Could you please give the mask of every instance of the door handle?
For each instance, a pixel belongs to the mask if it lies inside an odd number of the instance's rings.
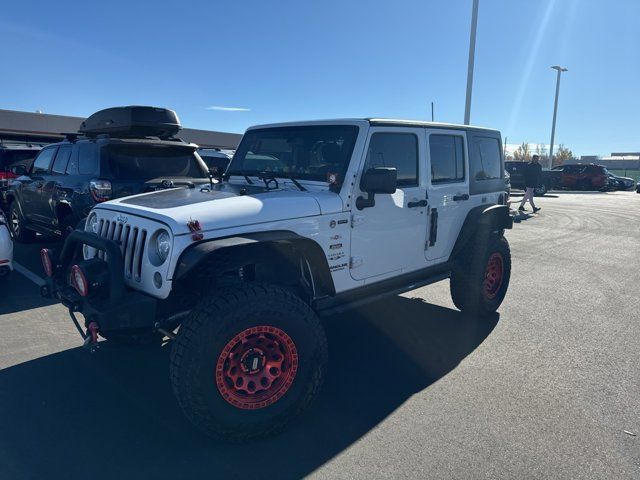
[[[453,201],[462,201],[469,200],[470,197],[469,194],[460,194],[458,195],[454,195],[453,197]]]
[[[414,208],[425,207],[428,205],[428,201],[426,200],[419,200],[421,201],[408,202],[407,207],[410,208]]]

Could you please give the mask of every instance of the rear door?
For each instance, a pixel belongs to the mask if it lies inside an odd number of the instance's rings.
[[[55,157],[58,146],[44,148],[36,158],[33,165],[29,176],[29,180],[23,181],[21,189],[21,203],[24,217],[30,222],[37,223],[43,223],[44,219],[41,202],[41,194],[52,163]]]
[[[455,130],[427,129],[428,154],[428,223],[426,235],[425,254],[427,260],[432,261],[448,258],[463,222],[470,200],[468,174],[468,153],[467,138],[464,131]]]
[[[58,150],[51,168],[49,172],[44,177],[44,186],[39,190],[38,207],[40,220],[50,227],[55,227],[57,221],[56,208],[61,198],[65,197],[64,185],[67,165],[68,164],[72,149],[72,145],[61,145]]]

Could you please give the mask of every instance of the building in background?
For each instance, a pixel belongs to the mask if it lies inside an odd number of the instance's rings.
[[[0,109],[0,142],[20,142],[38,144],[57,142],[64,138],[63,133],[75,133],[86,118],[7,110]],[[234,133],[210,131],[196,129],[184,128],[177,134],[178,138],[197,144],[201,147],[233,150],[237,147],[242,135]]]

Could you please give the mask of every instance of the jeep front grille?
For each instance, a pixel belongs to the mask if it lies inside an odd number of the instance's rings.
[[[119,242],[124,262],[124,272],[126,278],[133,279],[139,282],[141,280],[143,257],[147,235],[146,230],[119,222],[101,219],[98,227],[99,236]],[[106,260],[106,254],[99,250],[97,253],[98,258]]]

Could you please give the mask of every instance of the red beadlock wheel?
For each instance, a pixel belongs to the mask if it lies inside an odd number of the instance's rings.
[[[496,297],[502,285],[504,273],[504,261],[502,255],[496,251],[489,258],[487,263],[483,285],[484,292],[488,299],[492,299]]]
[[[240,409],[253,410],[266,407],[278,401],[290,388],[295,378],[298,368],[298,354],[295,344],[289,335],[279,328],[272,326],[255,326],[242,331],[227,343],[218,357],[215,374],[217,388],[224,399],[232,405]]]

